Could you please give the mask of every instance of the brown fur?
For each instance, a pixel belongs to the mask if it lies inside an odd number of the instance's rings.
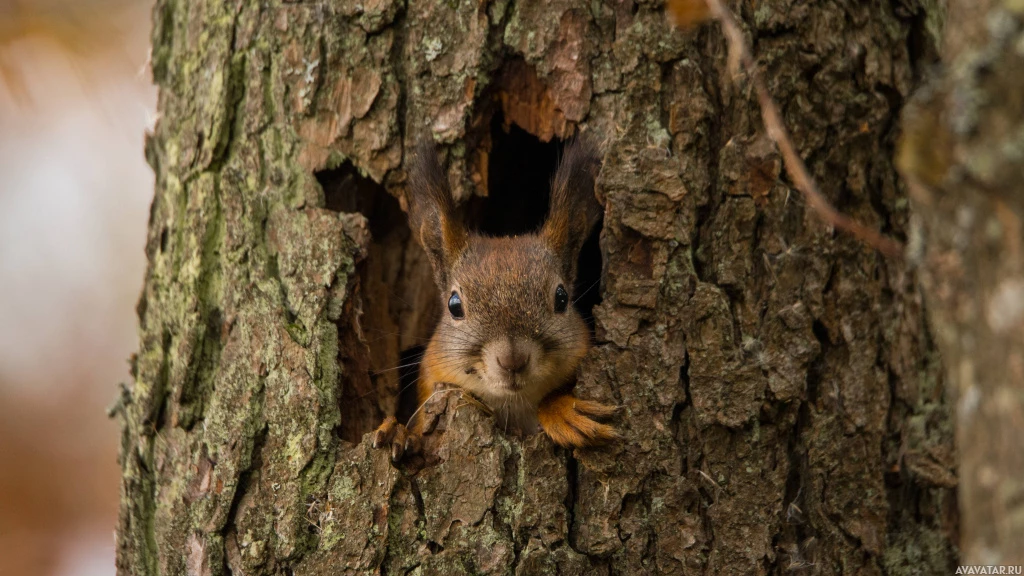
[[[589,349],[589,332],[582,318],[571,305],[563,313],[555,309],[555,290],[561,285],[572,299],[578,252],[601,213],[592,191],[599,166],[598,150],[587,140],[569,145],[553,180],[550,216],[539,234],[494,238],[467,233],[453,216],[453,205],[445,176],[432,149],[421,147],[410,183],[410,220],[431,260],[441,297],[442,317],[421,361],[417,396],[421,407],[440,384],[454,385],[478,399],[493,412],[499,425],[529,432],[541,427],[557,444],[570,447],[593,446],[617,438],[614,429],[595,420],[610,416],[613,409],[594,402],[580,400],[561,390],[574,378],[578,365]],[[397,425],[390,419],[379,429],[376,444],[408,442],[404,432],[396,432]],[[454,291],[460,295],[465,317],[456,319],[448,312],[448,301]],[[517,358],[527,358],[521,370],[510,372],[501,361],[513,349]],[[422,422],[418,418],[412,431],[421,432]]]
[[[423,142],[419,147],[414,161],[409,172],[409,217],[411,229],[428,255],[435,273],[435,282],[440,286],[448,282],[444,274],[460,257],[467,244],[468,236],[461,222],[454,218],[454,205],[445,173],[431,144]]]
[[[577,258],[583,244],[601,216],[601,207],[596,201],[593,194],[595,181],[600,168],[600,156],[594,140],[587,138],[578,138],[565,148],[565,152],[552,181],[550,214],[541,231],[541,235],[558,258],[564,277],[575,279]]]

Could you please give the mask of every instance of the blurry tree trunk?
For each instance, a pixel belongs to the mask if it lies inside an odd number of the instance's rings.
[[[333,574],[337,573],[504,574],[948,574],[957,560],[951,413],[913,270],[825,227],[787,184],[750,90],[730,79],[723,39],[714,26],[682,33],[669,27],[657,3],[428,1],[244,2],[157,0],[152,69],[160,90],[160,119],[145,149],[157,179],[147,247],[149,268],[139,305],[140,349],[120,402],[123,479],[116,562],[121,574]],[[508,438],[473,406],[450,400],[436,462],[418,471],[392,465],[363,436],[394,408],[398,384],[399,355],[427,337],[436,300],[426,264],[403,224],[404,149],[431,133],[446,154],[459,199],[485,195],[495,119],[499,117],[546,141],[585,127],[608,140],[597,193],[604,204],[602,301],[594,310],[597,344],[580,369],[579,394],[624,407],[618,423],[625,440],[608,451],[568,453],[542,437]],[[850,215],[899,237],[907,230],[908,204],[891,161],[897,113],[914,86],[918,66],[934,49],[938,9],[926,0],[811,3],[765,0],[735,4],[801,153],[829,198]]]
[[[941,52],[945,63],[942,75],[922,88],[905,115],[905,138],[900,150],[900,166],[909,181],[915,212],[920,218],[921,248],[914,256],[920,267],[936,338],[956,400],[956,437],[961,452],[959,472],[962,527],[961,544],[964,564],[1024,565],[1024,226],[1024,4],[991,0],[950,0],[949,22]]]

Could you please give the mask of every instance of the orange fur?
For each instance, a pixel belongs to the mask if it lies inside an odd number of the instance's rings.
[[[454,380],[440,368],[436,358],[437,352],[433,340],[425,352],[421,364],[417,389],[417,407],[422,407],[434,392],[438,384]],[[419,412],[410,424],[414,432],[420,434],[422,433],[425,420]]]
[[[689,28],[700,24],[711,18],[712,14],[705,0],[669,0],[666,5],[667,12],[671,15],[676,25],[682,28]]]
[[[545,433],[556,443],[562,446],[572,448],[598,446],[619,438],[618,434],[612,426],[597,422],[593,418],[607,418],[615,413],[615,408],[591,401],[579,399],[572,395],[563,393],[550,395],[538,407],[538,420]]]

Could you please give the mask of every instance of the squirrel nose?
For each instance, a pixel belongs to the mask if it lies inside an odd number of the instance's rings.
[[[520,350],[512,349],[498,355],[496,359],[499,366],[504,369],[512,373],[518,372],[525,368],[530,359],[530,355]]]

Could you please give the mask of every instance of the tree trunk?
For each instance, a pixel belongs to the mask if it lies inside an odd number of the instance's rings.
[[[948,15],[959,24],[948,28],[943,48],[944,73],[922,89],[905,116],[905,139],[900,151],[901,169],[909,180],[915,212],[920,218],[921,250],[915,254],[929,303],[931,321],[956,401],[956,438],[961,450],[960,462],[963,564],[1024,566],[1024,286],[1024,98],[1024,7],[1018,2],[951,0]]]
[[[642,574],[939,574],[953,570],[957,524],[951,412],[913,271],[822,225],[782,176],[780,156],[763,131],[754,94],[730,77],[723,37],[715,26],[682,33],[670,27],[657,3],[417,1],[260,2],[156,1],[152,70],[160,89],[160,120],[145,149],[157,179],[147,246],[149,268],[140,304],[140,349],[115,410],[121,417],[123,482],[117,553],[120,574]],[[617,422],[624,440],[607,450],[566,452],[542,436],[510,437],[474,406],[449,399],[435,453],[422,468],[392,465],[367,436],[386,414],[401,412],[399,387],[432,325],[437,304],[428,264],[409,234],[402,213],[406,151],[421,136],[438,140],[467,218],[490,232],[528,230],[540,216],[558,143],[582,126],[607,141],[597,194],[606,208],[599,242],[580,270],[601,283],[590,292],[596,344],[579,371],[578,395],[623,407]],[[831,200],[853,217],[900,237],[908,227],[908,203],[892,164],[897,113],[935,44],[937,8],[928,1],[807,3],[766,0],[735,5],[803,157]]]

